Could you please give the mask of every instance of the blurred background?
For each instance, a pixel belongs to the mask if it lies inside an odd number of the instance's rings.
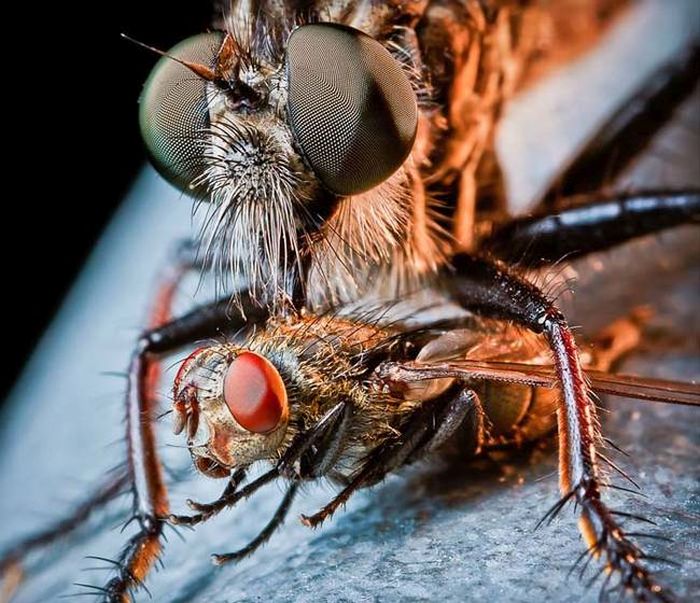
[[[22,124],[11,138],[13,160],[7,172],[11,177],[21,171],[30,174],[25,182],[11,182],[13,188],[25,191],[5,209],[11,231],[23,233],[20,244],[15,236],[2,236],[2,257],[6,259],[5,283],[10,283],[15,294],[3,296],[6,310],[5,338],[12,343],[12,353],[4,358],[0,376],[1,392],[8,391],[98,238],[145,160],[138,131],[137,102],[141,87],[157,57],[120,38],[121,32],[166,50],[188,35],[206,30],[211,18],[211,2],[188,2],[123,0],[92,5],[83,3],[49,3],[34,7],[39,15],[8,16],[8,21],[24,27],[33,46],[39,46],[45,55],[43,62],[15,62],[10,68],[22,89],[19,113]],[[7,396],[1,395],[0,406]]]

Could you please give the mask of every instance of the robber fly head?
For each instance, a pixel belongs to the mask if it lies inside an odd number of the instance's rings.
[[[286,435],[289,418],[289,407],[287,390],[278,370],[265,356],[245,348],[231,345],[222,345],[196,349],[182,364],[174,383],[174,430],[176,434],[186,431],[188,442],[196,467],[205,474],[214,476],[227,475],[230,468],[247,465],[257,460],[274,458]]]
[[[289,269],[298,269],[312,241],[323,237],[323,226],[342,201],[380,186],[399,170],[413,148],[418,116],[416,96],[407,71],[380,42],[356,29],[329,23],[270,25],[261,15],[252,20],[229,19],[227,31],[201,34],[182,41],[162,57],[147,80],[140,102],[141,132],[155,166],[163,176],[180,189],[208,202],[203,237],[208,256],[222,272],[245,276],[253,292],[262,286],[266,294],[289,290]],[[385,218],[388,225],[402,219],[395,214]],[[378,229],[373,243],[388,236]]]

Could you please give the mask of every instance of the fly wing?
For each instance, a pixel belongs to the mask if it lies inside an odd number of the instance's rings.
[[[700,406],[700,384],[680,382],[668,380],[640,377],[632,375],[616,374],[591,370],[586,372],[593,387],[597,392],[636,398],[644,400],[688,405],[695,406]]]
[[[436,363],[408,362],[386,362],[378,370],[380,377],[394,381],[420,381],[443,378],[455,378],[470,381],[488,380],[551,388],[556,386],[557,381],[555,369],[552,365],[534,365],[525,363],[460,359],[455,361]],[[587,369],[586,374],[593,389],[597,392],[665,403],[700,406],[700,385],[697,384],[611,373]]]

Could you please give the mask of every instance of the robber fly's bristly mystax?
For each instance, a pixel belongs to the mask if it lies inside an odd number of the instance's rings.
[[[284,499],[264,529],[243,549],[213,556],[219,565],[252,555],[280,526],[303,482],[326,479],[342,489],[325,507],[302,519],[311,528],[332,515],[357,490],[378,483],[395,470],[432,455],[465,458],[532,442],[556,430],[559,448],[559,500],[545,517],[551,518],[571,502],[584,540],[581,561],[596,560],[603,575],[601,594],[628,594],[640,601],[672,601],[672,590],[653,576],[645,552],[622,527],[626,512],[606,506],[605,442],[592,394],[596,391],[697,406],[700,392],[696,385],[609,374],[612,363],[639,343],[642,315],[619,319],[592,341],[577,341],[556,299],[529,274],[639,237],[699,220],[700,191],[689,188],[600,193],[599,187],[619,175],[698,83],[698,44],[652,74],[597,132],[542,194],[531,216],[511,219],[494,145],[494,131],[506,102],[547,66],[583,50],[628,3],[624,0],[558,1],[465,0],[260,2],[224,2],[213,30],[187,39],[161,55],[143,89],[139,115],[144,142],[159,173],[193,200],[203,220],[198,242],[184,244],[164,276],[148,329],[139,337],[129,365],[126,404],[127,471],[115,472],[70,518],[7,551],[0,561],[6,581],[18,578],[26,554],[68,533],[127,486],[131,493],[136,531],[111,562],[115,575],[90,591],[108,601],[131,601],[161,556],[166,525],[199,525],[272,482],[285,483]],[[175,377],[171,415],[197,470],[208,477],[229,480],[221,496],[212,503],[189,502],[193,515],[173,513],[156,442],[158,369],[161,356],[196,344]],[[171,302],[183,277],[194,270],[216,279],[223,296],[173,319]],[[458,309],[457,317],[417,321],[416,314],[449,305]],[[254,478],[250,468],[259,462],[268,469]]]

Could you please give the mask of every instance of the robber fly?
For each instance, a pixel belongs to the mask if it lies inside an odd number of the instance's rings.
[[[193,194],[207,211],[203,233],[204,261],[186,247],[166,277],[150,328],[140,337],[130,365],[127,404],[128,474],[111,478],[81,509],[84,513],[112,498],[126,483],[131,487],[138,530],[114,563],[118,574],[98,591],[108,600],[123,601],[142,584],[159,555],[165,522],[197,524],[282,474],[292,483],[283,504],[265,533],[242,552],[216,557],[220,563],[241,557],[267,538],[286,511],[301,480],[327,475],[345,487],[337,499],[306,523],[318,524],[353,492],[428,451],[440,451],[462,438],[467,449],[534,438],[538,430],[512,418],[547,398],[556,405],[560,447],[560,504],[575,501],[589,553],[639,599],[670,598],[643,565],[643,552],[625,536],[616,517],[603,502],[599,427],[583,366],[596,363],[580,353],[566,319],[550,298],[509,264],[512,254],[545,264],[695,219],[699,200],[697,191],[656,191],[610,198],[583,198],[575,208],[562,201],[558,219],[547,211],[562,193],[581,192],[597,165],[634,125],[638,113],[622,111],[542,200],[540,215],[510,222],[503,213],[497,185],[491,196],[476,190],[476,183],[498,180],[490,142],[500,109],[525,72],[528,55],[541,51],[525,24],[542,10],[538,2],[426,2],[237,3],[226,13],[221,30],[189,38],[163,56],[145,86],[139,111],[145,140],[157,168],[171,183]],[[153,430],[158,356],[203,338],[256,326],[256,333],[242,342],[200,350],[189,357],[176,379],[174,412],[177,431],[185,431],[196,468],[213,477],[232,476],[227,491],[212,505],[193,503],[194,516],[172,515]],[[425,330],[398,329],[356,314],[343,321],[323,314],[372,291],[396,296],[425,283],[481,319],[457,334],[458,348],[442,357],[447,341],[432,344]],[[170,321],[170,301],[183,274],[203,265],[244,283],[232,295]],[[695,53],[656,76],[645,102],[683,98],[694,83]],[[7,570],[26,552],[75,527],[74,519],[11,550],[2,561]],[[499,392],[513,402],[502,406],[474,382],[489,378],[516,382]],[[522,336],[488,321],[508,321],[541,337],[529,352],[517,349]],[[246,467],[254,461],[277,459],[272,470],[241,488]],[[534,393],[525,387],[555,383],[558,396]],[[500,371],[479,355],[486,347],[501,359]],[[554,366],[537,370],[545,351],[553,354]],[[436,195],[451,199],[441,211]],[[673,386],[693,399],[696,390]],[[440,223],[443,218],[453,229],[450,237]],[[540,429],[552,427],[550,414]]]
[[[222,279],[244,281],[249,296],[276,309],[290,300],[316,310],[355,299],[377,288],[383,297],[396,296],[441,268],[453,250],[474,247],[477,200],[493,213],[505,203],[493,151],[493,132],[503,106],[552,46],[573,45],[561,22],[573,18],[590,24],[576,39],[593,37],[604,16],[625,3],[618,0],[601,0],[582,8],[579,3],[544,10],[537,2],[343,2],[235,2],[226,8],[218,30],[186,39],[164,55],[147,80],[140,101],[140,130],[154,165],[169,182],[196,199],[195,210],[204,213],[200,235],[201,260]],[[499,193],[477,195],[477,182],[487,184]],[[452,238],[446,233],[443,214],[451,212]],[[486,232],[487,221],[481,213],[479,231]]]

